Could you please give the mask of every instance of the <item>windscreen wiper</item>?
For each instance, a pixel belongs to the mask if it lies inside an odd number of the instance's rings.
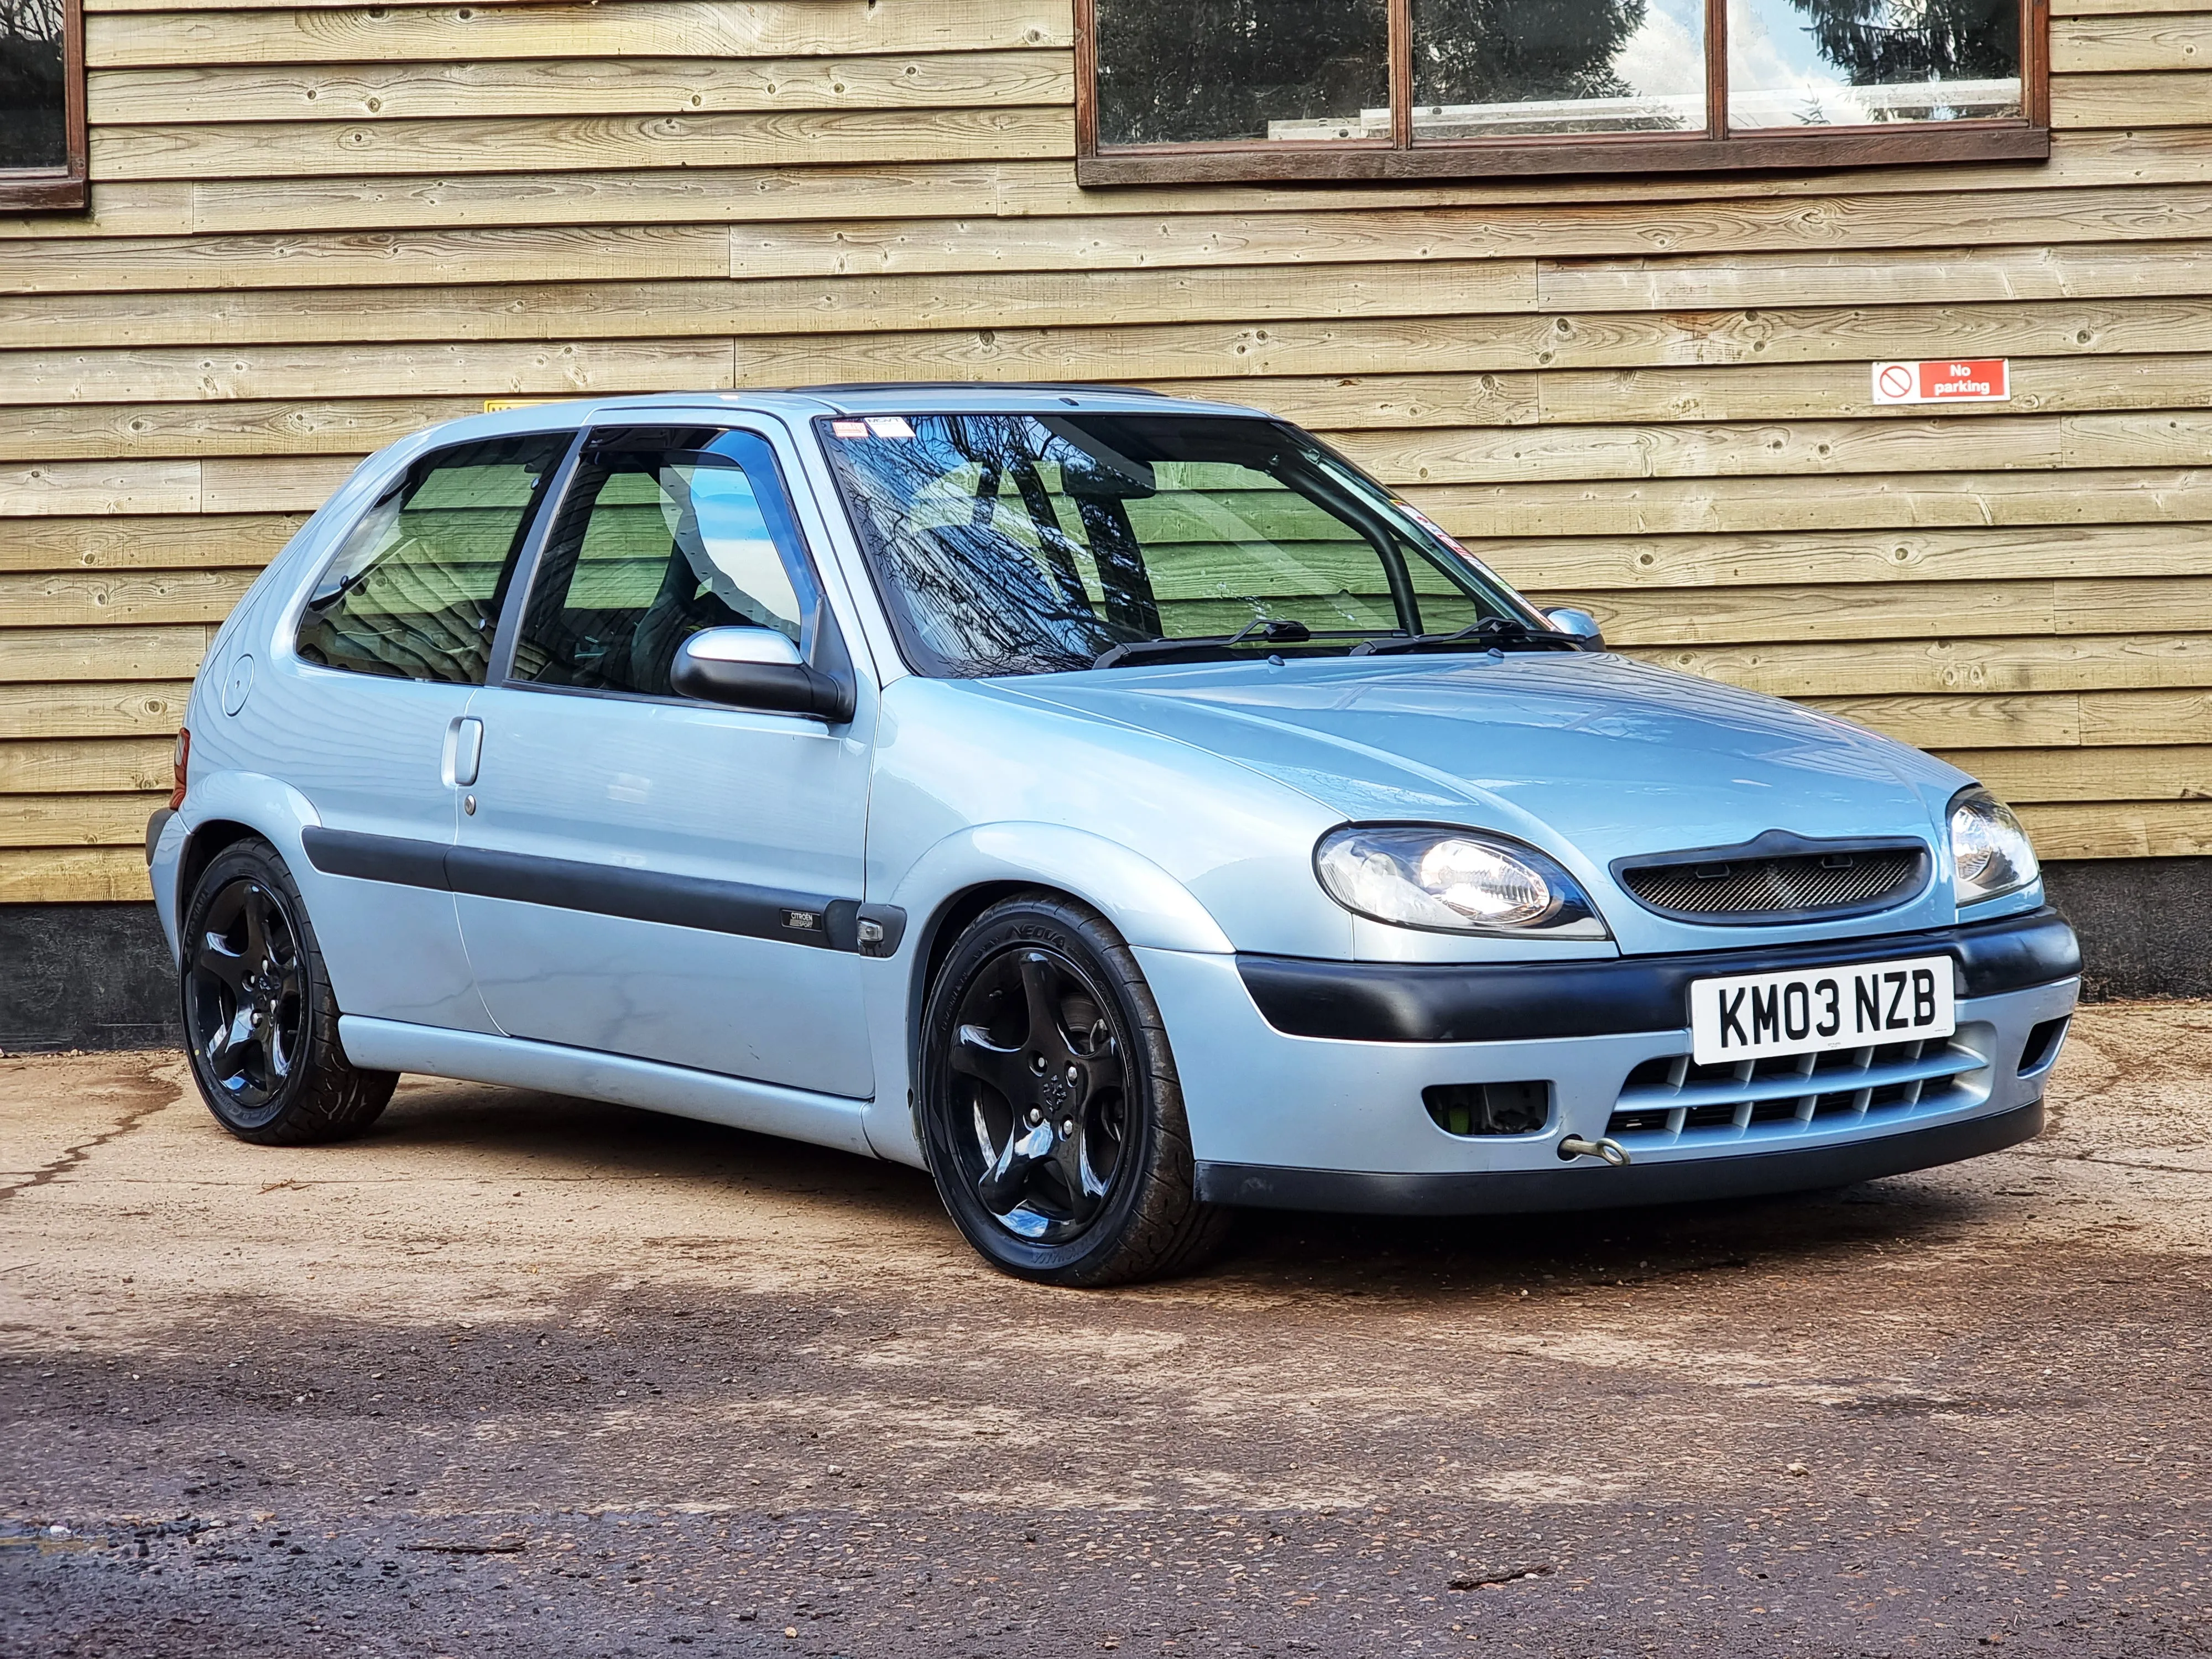
[[[1455,631],[1395,636],[1365,641],[1350,649],[1350,656],[1397,653],[1467,645],[1480,650],[1517,650],[1522,649],[1581,651],[1584,647],[1580,636],[1553,630],[1538,630],[1510,617],[1491,617]]]
[[[1259,618],[1232,635],[1200,635],[1132,641],[1116,645],[1094,659],[1093,669],[1105,669],[1135,662],[1176,656],[1189,652],[1213,652],[1226,649],[1255,638],[1271,644],[1294,644],[1307,641],[1313,636],[1308,625],[1296,619]]]

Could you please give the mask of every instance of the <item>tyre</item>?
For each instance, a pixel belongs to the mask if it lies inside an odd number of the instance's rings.
[[[925,1004],[918,1128],[941,1196],[963,1235],[995,1267],[1024,1279],[1064,1286],[1093,1287],[1166,1276],[1195,1267],[1225,1237],[1229,1212],[1196,1200],[1188,1127],[1162,1018],[1132,952],[1102,915],[1071,900],[1040,893],[996,903],[958,936]]]
[[[300,1145],[333,1141],[360,1133],[382,1112],[398,1081],[396,1073],[361,1070],[348,1062],[337,1039],[338,1011],[303,902],[283,860],[266,842],[250,838],[225,848],[212,860],[189,896],[183,924],[182,1014],[191,1070],[204,1100],[223,1126],[242,1139],[261,1145]]]

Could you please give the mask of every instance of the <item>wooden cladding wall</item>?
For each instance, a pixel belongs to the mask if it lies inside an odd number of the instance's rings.
[[[93,207],[88,216],[0,220],[0,901],[143,898],[139,841],[199,654],[252,574],[363,453],[490,398],[894,378],[1042,377],[1139,382],[1261,404],[1329,434],[1545,601],[1584,604],[1636,654],[1830,708],[1949,755],[2021,805],[2047,856],[2212,853],[2212,1],[2054,0],[2051,161],[1868,173],[1383,186],[1079,190],[1073,185],[1071,23],[1066,0],[649,0],[453,5],[87,0]],[[2012,358],[2014,400],[1976,410],[1870,407],[1869,361],[1954,355]]]

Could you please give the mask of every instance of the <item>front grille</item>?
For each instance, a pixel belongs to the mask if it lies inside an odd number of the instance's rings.
[[[1619,876],[1628,890],[1646,907],[1674,917],[1749,920],[1869,910],[1901,900],[1919,889],[1928,864],[1924,848],[1893,848],[1729,860],[1721,861],[1652,863],[1622,868]]]
[[[1608,1122],[1607,1133],[1630,1148],[1692,1141],[1766,1138],[1900,1118],[1972,1103],[1979,1091],[1969,1074],[1984,1071],[1988,1060],[1959,1041],[1930,1040],[1727,1064],[1698,1065],[1686,1054],[1643,1061],[1628,1076]]]

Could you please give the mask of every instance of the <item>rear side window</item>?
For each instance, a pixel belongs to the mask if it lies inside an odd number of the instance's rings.
[[[670,678],[675,653],[684,639],[708,627],[753,626],[774,629],[799,643],[811,588],[776,472],[764,445],[746,434],[700,433],[665,446],[617,439],[588,453],[578,468],[547,543],[517,641],[513,678],[539,684],[659,696],[672,696]]]
[[[459,447],[425,455],[362,516],[332,560],[303,612],[295,647],[302,659],[334,668],[386,677],[465,684],[483,684],[500,610],[520,549],[550,478],[572,441],[572,434],[541,434]]]

